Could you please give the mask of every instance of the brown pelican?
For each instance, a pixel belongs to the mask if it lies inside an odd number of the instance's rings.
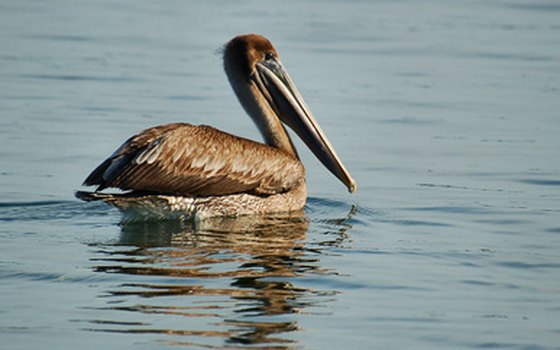
[[[253,119],[265,140],[265,144],[238,137],[205,125],[177,123],[152,127],[132,136],[86,178],[83,185],[97,185],[95,192],[78,191],[77,197],[86,200],[101,200],[114,205],[125,214],[123,220],[139,220],[173,216],[200,219],[219,216],[236,216],[302,210],[306,200],[305,170],[282,122],[295,131],[320,161],[353,193],[356,189],[356,184],[341,162],[284,68],[276,50],[267,38],[254,34],[236,36],[225,45],[223,57],[225,71],[231,85],[244,109]],[[129,191],[116,194],[98,193],[108,187]]]

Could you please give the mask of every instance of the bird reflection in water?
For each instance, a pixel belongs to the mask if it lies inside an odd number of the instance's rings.
[[[311,315],[318,310],[314,307],[332,299],[337,292],[333,290],[319,290],[297,286],[299,276],[337,274],[332,270],[321,268],[320,257],[326,246],[339,246],[343,244],[347,231],[351,226],[347,221],[355,213],[353,208],[341,218],[310,222],[303,212],[262,217],[220,218],[204,221],[197,228],[193,224],[177,221],[130,224],[123,225],[118,244],[97,247],[94,270],[103,273],[126,274],[128,282],[115,286],[103,296],[110,306],[102,309],[112,311],[128,311],[133,313],[114,314],[119,320],[92,320],[87,322],[95,324],[91,331],[148,334],[166,334],[165,338],[159,340],[169,344],[213,348],[249,346],[283,349],[297,346],[296,342],[285,335],[290,332],[299,331],[296,314]]]

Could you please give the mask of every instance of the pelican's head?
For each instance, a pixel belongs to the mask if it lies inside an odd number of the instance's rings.
[[[261,35],[249,34],[236,37],[226,44],[224,51],[224,67],[229,80],[238,98],[245,109],[255,122],[261,131],[267,143],[292,153],[296,154],[292,144],[280,121],[293,129],[320,161],[353,193],[356,189],[356,184],[341,162],[328,140],[316,121],[284,67],[275,49],[270,41]]]

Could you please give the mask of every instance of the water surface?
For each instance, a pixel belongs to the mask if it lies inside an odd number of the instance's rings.
[[[245,348],[320,349],[325,348],[558,349],[560,342],[560,137],[560,44],[560,5],[547,1],[422,2],[344,1],[202,3],[125,1],[111,2],[20,1],[0,4],[0,345],[12,349],[59,348]],[[308,173],[309,201],[302,214],[211,221],[199,226],[178,222],[120,225],[120,213],[106,205],[80,202],[72,196],[87,174],[131,134],[153,125],[178,121],[212,125],[245,137],[260,139],[257,131],[237,103],[223,73],[219,49],[232,35],[258,31],[272,39],[302,94],[358,184],[358,193],[351,195],[296,141]]]

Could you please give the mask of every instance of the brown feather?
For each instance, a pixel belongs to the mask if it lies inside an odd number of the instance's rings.
[[[248,193],[266,195],[288,192],[304,179],[304,168],[300,161],[287,153],[272,147],[229,134],[208,126],[195,126],[184,123],[175,123],[155,127],[145,130],[129,139],[108,159],[92,172],[85,181],[85,185],[99,185],[98,190],[108,187],[112,187],[129,190],[188,196],[224,195],[238,193]]]

